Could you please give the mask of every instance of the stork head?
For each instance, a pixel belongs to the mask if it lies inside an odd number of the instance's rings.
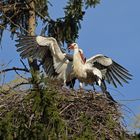
[[[71,50],[78,49],[78,44],[76,43],[72,43],[68,48]]]
[[[83,50],[79,48],[77,43],[72,43],[68,48],[71,50],[76,50],[76,53],[79,53],[80,56],[83,64],[85,64],[86,60],[85,56],[84,58]]]

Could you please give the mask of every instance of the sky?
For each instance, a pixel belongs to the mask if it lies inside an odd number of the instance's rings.
[[[129,131],[135,131],[140,132],[140,128],[136,129],[132,126],[135,119],[135,115],[140,114],[140,95],[139,91],[140,87],[140,74],[139,76],[140,68],[140,10],[139,6],[140,4],[140,0],[134,0],[132,3],[132,0],[116,0],[118,1],[101,0],[101,3],[94,8],[89,8],[86,12],[84,19],[81,23],[81,29],[79,32],[79,37],[77,40],[79,47],[83,49],[85,56],[88,58],[96,54],[100,54],[101,53],[111,58],[123,66],[128,69],[133,76],[133,80],[131,80],[129,84],[124,84],[124,86],[116,89],[112,86],[108,85],[108,89],[115,100],[116,100],[122,105],[121,110],[122,112]],[[16,52],[15,41],[10,39],[8,30],[6,31],[3,38],[2,43],[2,49],[0,49],[0,69],[5,68],[16,66],[22,67],[19,58],[19,54]],[[63,7],[64,9],[67,0],[60,0],[62,1],[54,0],[50,0],[54,7],[49,7],[50,11],[50,15],[55,19],[55,18],[64,16]],[[5,78],[5,82],[14,78],[16,73],[8,73]],[[40,34],[39,28],[35,34]],[[2,67],[3,64],[7,64],[7,66]],[[41,26],[43,24],[38,24]],[[2,82],[0,80],[0,85]]]

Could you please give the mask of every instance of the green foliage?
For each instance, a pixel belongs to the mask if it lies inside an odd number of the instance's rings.
[[[38,12],[37,15],[37,16],[41,18],[41,20],[44,20],[43,16],[44,17],[49,17],[48,8],[49,1],[47,0],[35,0],[35,9],[36,7],[35,11]]]
[[[7,112],[2,120],[0,120],[0,138],[4,140],[18,139],[19,140],[34,139],[32,140],[38,139],[42,139],[40,140],[47,139],[60,139],[58,138],[64,139],[65,137],[65,124],[61,117],[60,116],[59,111],[57,108],[58,102],[56,98],[57,97],[56,92],[51,89],[43,89],[39,91],[34,90],[28,95],[27,95],[22,104],[22,106],[20,106],[9,112]]]
[[[90,7],[94,7],[101,2],[100,1],[100,0],[85,0],[86,8]]]
[[[64,9],[65,15],[65,17],[58,17],[55,22],[49,15],[48,3],[49,4],[51,3],[47,0],[34,0],[35,5],[35,9],[30,8],[30,0],[22,1],[24,0],[4,0],[1,2],[0,15],[1,13],[0,20],[1,21],[0,28],[0,39],[2,38],[3,32],[3,31],[9,27],[10,27],[10,31],[12,36],[16,33],[17,34],[27,34],[28,32],[28,22],[30,17],[29,15],[29,11],[32,10],[35,12],[37,18],[39,17],[46,25],[46,26],[42,32],[47,32],[48,35],[51,36],[55,37],[58,41],[58,42],[62,43],[66,42],[67,43],[74,41],[78,38],[79,29],[81,28],[80,23],[81,20],[83,20],[83,17],[86,11],[82,9],[85,5],[86,8],[90,7],[94,7],[101,1],[99,0],[69,0],[66,5]],[[37,25],[37,21],[36,19],[36,23]]]
[[[29,10],[35,10],[37,17],[40,17],[42,20],[45,16],[49,17],[48,10],[48,1],[46,0],[35,0],[35,8],[37,9],[31,9],[30,5],[31,1],[29,0],[23,1],[25,0],[3,0],[0,4],[0,36],[0,40],[1,40],[3,33],[3,31],[9,27],[10,27],[10,31],[12,36],[16,33],[17,34],[27,34],[28,32],[28,24],[30,16],[29,15]]]
[[[48,33],[47,31],[48,36],[52,36],[57,39],[58,42],[63,43],[67,43],[76,42],[74,41],[78,38],[78,34],[81,27],[80,21],[84,20],[83,19],[84,13],[85,15],[85,10],[83,10],[84,4],[84,2],[81,0],[69,0],[67,3],[66,7],[64,8],[65,16],[66,17],[61,17],[57,19],[55,21],[52,19],[48,22],[45,28],[43,29],[45,29],[44,33],[47,29]],[[86,7],[90,7],[94,6],[99,3],[99,0],[95,1],[91,0],[92,1],[85,0],[85,4]]]
[[[84,115],[83,112],[80,117],[80,121],[83,125],[84,129],[82,131],[80,136],[76,136],[78,135],[74,136],[74,139],[79,140],[96,140],[96,135],[97,134],[93,133],[92,126],[94,121],[93,118],[87,117],[85,113]]]

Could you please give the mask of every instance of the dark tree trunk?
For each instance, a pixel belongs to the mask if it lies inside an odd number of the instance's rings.
[[[36,23],[35,12],[35,5],[34,1],[33,1],[29,3],[30,10],[29,13],[29,17],[28,30],[29,34],[28,35],[34,36],[35,34]],[[39,76],[39,66],[37,64],[37,60],[35,59],[29,58],[28,61],[29,64],[32,77],[32,81],[34,85],[34,87],[38,88]]]

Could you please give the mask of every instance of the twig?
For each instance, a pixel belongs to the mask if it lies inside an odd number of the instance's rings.
[[[24,68],[20,68],[15,67],[6,69],[0,71],[0,74],[10,71],[14,71],[12,70],[17,71],[17,70],[22,71],[29,72],[29,70]]]
[[[33,119],[35,115],[33,113],[30,117],[29,122],[29,127],[30,129],[31,125]]]
[[[26,70],[27,69],[28,69],[26,65],[25,64],[21,58],[20,61]]]
[[[6,30],[10,32],[11,32],[11,30],[6,28],[7,27],[5,27],[1,25],[0,26],[0,30],[3,30],[1,29]],[[12,33],[16,33],[14,34],[18,35],[21,33],[15,31]],[[1,47],[2,49],[2,45],[0,43]]]
[[[119,100],[117,101],[126,102],[131,102],[140,101],[140,98],[137,98],[133,99],[129,99]]]
[[[17,27],[20,28],[26,32],[29,33],[27,30],[20,25],[17,24],[12,21],[11,18],[10,18],[3,13],[3,14],[9,21],[10,22]]]
[[[1,93],[6,94],[10,91],[11,91],[11,90],[16,92],[15,88],[19,87],[19,86],[31,84],[28,82],[23,82],[18,84],[17,84],[13,86],[7,85],[8,88],[5,90],[6,89],[0,90]]]
[[[26,80],[28,80],[28,79],[24,77],[17,72],[17,70],[15,70],[15,73],[22,78]]]
[[[59,114],[61,114],[72,105],[74,104],[72,103],[70,104],[63,109]]]
[[[14,60],[10,59],[12,60],[8,60],[10,61],[6,63],[8,64],[1,64],[2,68],[4,68],[8,67],[8,65]]]
[[[125,111],[129,112],[127,113],[132,113],[135,118],[136,116],[136,115],[133,110],[126,105],[123,104],[121,105],[128,109],[127,111],[125,108]]]

